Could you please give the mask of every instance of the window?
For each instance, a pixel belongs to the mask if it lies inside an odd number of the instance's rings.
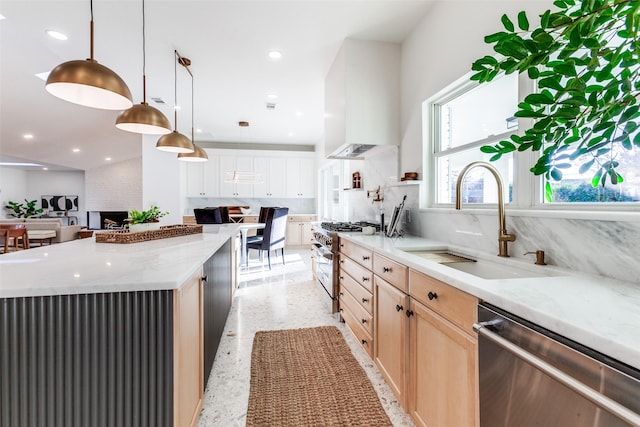
[[[468,76],[455,83],[424,103],[425,123],[431,136],[430,147],[433,154],[434,204],[455,204],[455,190],[457,178],[463,167],[474,161],[490,161],[491,155],[482,153],[479,148],[483,145],[491,144],[507,137],[518,130],[518,123],[513,114],[517,109],[518,99],[518,75],[511,74],[482,85],[469,81]],[[466,176],[463,185],[464,202],[473,203],[497,203],[497,187],[494,179],[485,169],[474,169]],[[498,169],[505,185],[505,201],[510,202],[513,184],[514,169],[512,156],[504,156],[499,160],[491,164]]]
[[[504,184],[504,201],[522,208],[599,210],[608,209],[615,203],[617,210],[634,209],[640,200],[640,147],[634,146],[630,149],[619,148],[611,151],[609,160],[621,163],[619,171],[624,177],[624,182],[612,185],[609,178],[605,186],[592,187],[591,182],[593,176],[600,166],[595,162],[586,173],[580,174],[581,166],[588,162],[588,158],[574,160],[559,167],[562,173],[562,180],[550,182],[553,192],[552,204],[546,201],[544,195],[545,183],[543,177],[536,177],[528,170],[534,165],[539,152],[517,152],[502,156],[498,161],[491,161],[492,154],[481,153],[480,148],[484,145],[492,145],[518,132],[518,122],[513,115],[517,110],[518,100],[524,98],[523,87],[532,88],[534,83],[526,77],[513,73],[480,85],[469,80],[468,74],[423,103],[424,145],[427,154],[425,176],[430,176],[431,187],[428,200],[422,205],[433,206],[449,206],[455,203],[457,177],[467,164],[476,161],[486,161],[498,169]],[[497,203],[496,182],[489,172],[477,167],[466,176],[462,187],[463,203]]]

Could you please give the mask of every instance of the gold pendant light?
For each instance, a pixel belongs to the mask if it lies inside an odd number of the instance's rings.
[[[156,148],[163,151],[178,153],[193,153],[195,150],[193,143],[185,136],[177,131],[177,63],[181,63],[181,58],[177,51],[174,51],[176,58],[176,64],[174,64],[174,130],[170,134],[164,135],[157,140]]]
[[[131,93],[125,82],[113,71],[97,62],[94,58],[94,38],[93,1],[91,0],[90,43],[90,58],[85,60],[73,60],[60,64],[51,71],[47,79],[45,87],[48,92],[61,99],[77,104],[94,108],[113,110],[127,109],[133,105]]]
[[[145,2],[142,0],[142,15],[143,77],[143,102],[132,107],[122,112],[116,119],[116,127],[126,131],[142,134],[163,135],[171,133],[171,126],[169,121],[163,113],[146,102],[146,54],[145,31]]]
[[[205,150],[195,144],[194,123],[194,77],[189,68],[188,67],[192,62],[188,59],[179,57],[179,63],[185,67],[189,73],[191,77],[191,92],[192,96],[191,101],[191,111],[192,115],[191,118],[192,123],[191,133],[194,149],[194,153],[181,153],[177,155],[178,160],[189,162],[203,162],[208,161],[208,156]]]

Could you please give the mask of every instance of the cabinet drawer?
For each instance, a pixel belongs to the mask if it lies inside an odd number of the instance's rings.
[[[405,293],[409,292],[407,279],[408,273],[408,268],[405,266],[388,258],[375,253],[373,256],[373,272],[378,276]]]
[[[360,323],[367,332],[373,337],[373,318],[371,314],[367,312],[367,311],[352,294],[345,289],[341,289],[340,294],[340,306],[349,310]]]
[[[358,283],[362,286],[366,288],[370,293],[373,293],[373,275],[371,271],[363,267],[348,257],[341,254],[340,257],[340,265],[341,269],[353,278]]]
[[[293,216],[289,215],[291,216],[288,216],[288,222],[298,222],[296,223],[303,222],[312,222],[316,220],[316,216],[295,215]]]
[[[346,274],[341,268],[340,273],[340,284],[341,290],[346,289],[355,299],[369,314],[373,314],[373,307],[372,294],[366,289],[356,281],[348,274]]]
[[[371,335],[367,333],[365,329],[361,325],[358,320],[348,308],[341,308],[340,311],[343,318],[345,322],[349,328],[353,333],[360,344],[365,350],[371,359],[373,359],[373,339]]]
[[[453,323],[459,326],[469,334],[473,334],[472,326],[477,318],[477,307],[478,301],[475,297],[424,274],[411,270],[409,271],[409,290],[410,296],[443,316]]]
[[[259,217],[257,215],[253,215],[251,216],[244,216],[243,218],[243,222],[246,223],[258,223],[258,221]]]
[[[340,239],[340,252],[346,255],[364,267],[370,270],[372,269],[373,255],[372,251],[344,239]]]

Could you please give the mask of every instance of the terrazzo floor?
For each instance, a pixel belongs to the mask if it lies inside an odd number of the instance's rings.
[[[205,392],[203,406],[198,423],[198,427],[229,426],[245,426],[250,384],[250,364],[252,345],[255,332],[261,330],[275,330],[332,325],[337,326],[342,332],[355,357],[363,367],[379,396],[382,404],[394,426],[414,426],[413,422],[400,406],[381,376],[374,363],[360,346],[344,323],[340,323],[337,315],[331,315],[328,305],[328,297],[319,284],[312,279],[310,250],[285,250],[286,265],[282,265],[281,258],[272,258],[272,271],[259,263],[257,259],[250,259],[248,268],[242,270],[239,283]]]

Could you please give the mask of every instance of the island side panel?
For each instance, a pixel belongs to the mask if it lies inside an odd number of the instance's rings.
[[[206,387],[228,315],[232,302],[233,281],[232,276],[233,262],[231,254],[232,247],[230,239],[211,257],[203,264],[203,274],[206,278],[203,284],[204,328],[204,387]]]
[[[71,295],[0,299],[0,427],[47,425],[51,427],[84,426],[171,426],[173,421],[173,290]]]

